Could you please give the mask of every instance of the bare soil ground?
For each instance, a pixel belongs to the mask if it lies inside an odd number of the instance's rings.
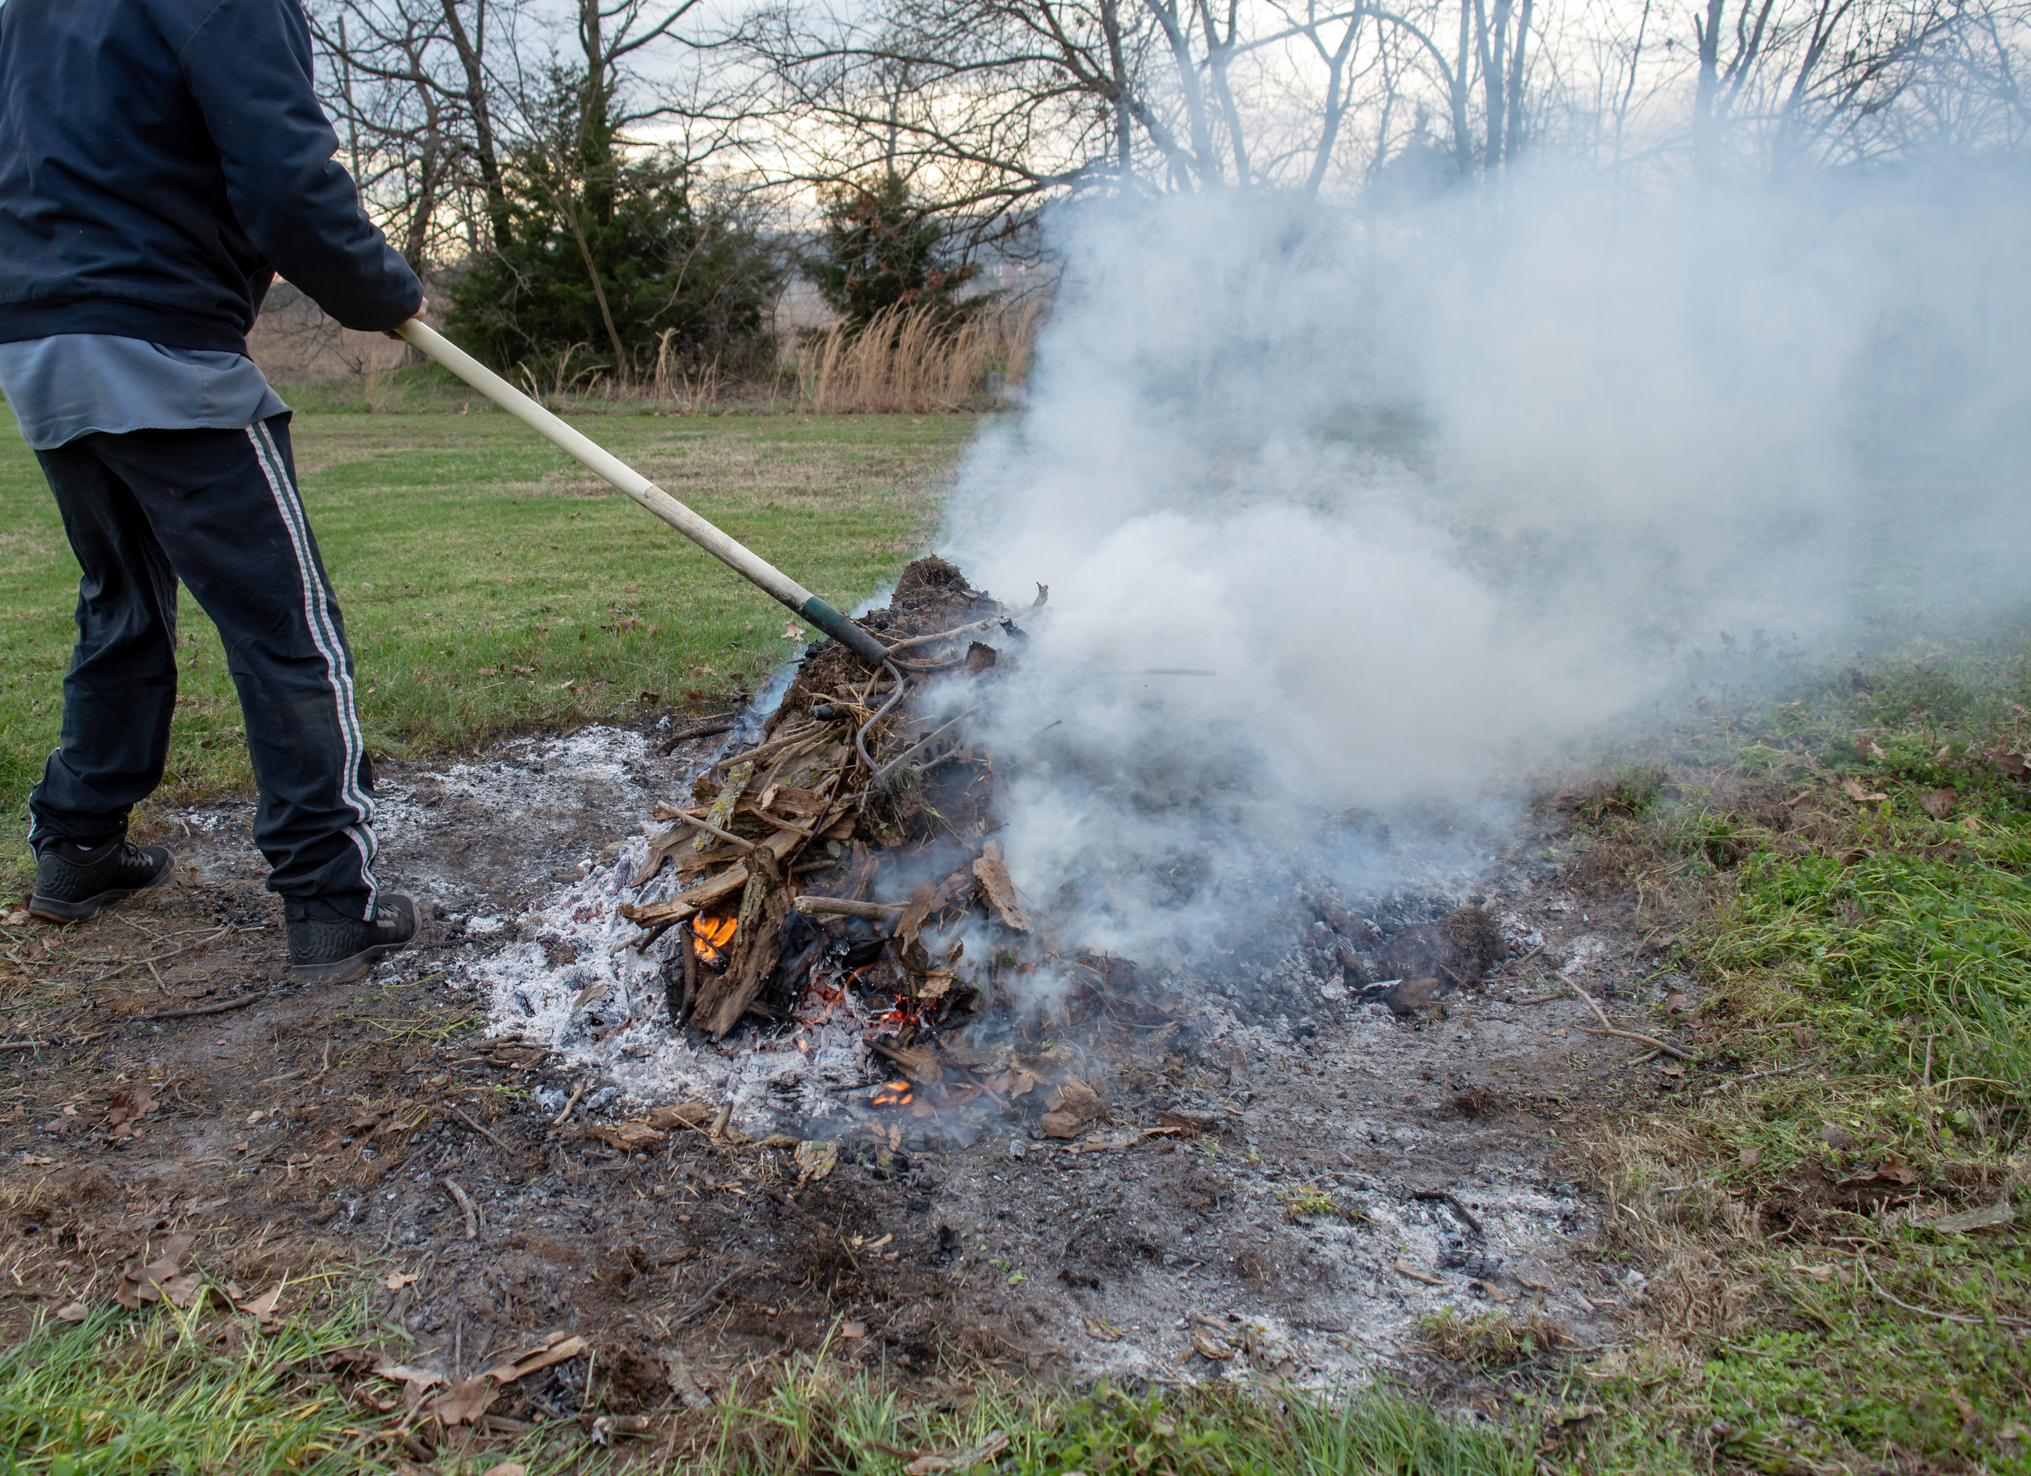
[[[1207,1379],[1258,1368],[1322,1386],[1390,1371],[1492,1411],[1499,1390],[1426,1358],[1417,1322],[1442,1308],[1543,1314],[1578,1348],[1607,1344],[1641,1281],[1592,1252],[1597,1208],[1574,1189],[1568,1146],[1603,1117],[1658,1110],[1698,1074],[1608,1035],[1564,985],[1579,983],[1628,1029],[1675,1037],[1688,986],[1625,901],[1578,892],[1559,849],[1566,818],[1550,804],[1527,816],[1481,874],[1384,897],[1365,924],[1370,963],[1387,963],[1394,939],[1472,903],[1500,922],[1504,955],[1478,987],[1403,1017],[1350,993],[1317,939],[1291,939],[1272,996],[1238,986],[1108,1070],[1104,1121],[1073,1144],[1040,1138],[1016,1119],[962,1147],[905,1114],[837,1134],[839,1164],[823,1177],[801,1174],[793,1142],[687,1129],[630,1154],[593,1131],[634,1106],[592,1073],[493,1029],[472,970],[520,936],[525,915],[592,870],[703,757],[697,744],[664,757],[646,730],[595,729],[562,738],[514,739],[467,765],[396,765],[383,772],[385,883],[414,893],[428,922],[421,944],[343,989],[298,989],[284,982],[280,910],[247,837],[248,801],[185,810],[158,829],[180,857],[176,883],[70,929],[16,921],[4,928],[6,1012],[0,1019],[0,1248],[12,1275],[0,1311],[17,1337],[37,1311],[110,1299],[125,1268],[167,1232],[196,1234],[195,1263],[252,1291],[290,1275],[283,1314],[367,1269],[390,1346],[409,1365],[468,1375],[561,1330],[585,1336],[609,1411],[705,1402],[753,1360],[814,1349],[932,1379],[945,1355],[964,1354],[1053,1378]],[[507,1388],[487,1416],[499,1428],[581,1407],[583,1361]],[[1250,997],[1317,1000],[1308,1011],[1253,1012]],[[148,1111],[124,1127],[108,1109],[146,1089]],[[1129,1141],[1164,1121],[1186,1130]]]

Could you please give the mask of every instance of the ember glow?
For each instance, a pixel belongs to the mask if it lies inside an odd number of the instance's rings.
[[[876,1107],[900,1107],[910,1105],[914,1099],[914,1088],[907,1079],[899,1079],[885,1084],[879,1088],[870,1100],[870,1105]]]
[[[726,949],[733,939],[737,929],[737,918],[729,915],[717,918],[702,916],[695,917],[692,921],[694,951],[701,962],[711,965],[717,965],[724,961]]]

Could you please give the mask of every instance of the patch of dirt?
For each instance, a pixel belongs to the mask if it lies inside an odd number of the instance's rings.
[[[1583,902],[1543,850],[1562,820],[1523,827],[1480,875],[1376,899],[1366,915],[1277,946],[1108,1062],[1103,1119],[1081,1139],[1061,1142],[1014,1118],[963,1145],[922,1119],[857,1110],[832,1133],[839,1161],[823,1178],[804,1173],[792,1142],[690,1125],[618,1148],[610,1126],[629,1101],[584,1060],[492,1033],[478,979],[503,949],[541,944],[527,923],[615,862],[611,849],[708,756],[697,743],[660,758],[655,730],[590,729],[560,738],[516,739],[467,764],[390,764],[382,777],[384,882],[418,897],[425,937],[355,986],[302,990],[284,983],[280,904],[264,891],[244,800],[182,811],[159,829],[178,850],[177,883],[68,929],[9,925],[0,1075],[0,1243],[23,1291],[0,1309],[17,1335],[35,1308],[110,1299],[126,1265],[173,1231],[197,1235],[192,1261],[254,1293],[307,1264],[372,1265],[374,1310],[413,1340],[402,1359],[461,1378],[563,1330],[588,1339],[609,1410],[708,1400],[751,1362],[818,1348],[913,1374],[954,1350],[1051,1376],[1226,1377],[1250,1368],[1325,1383],[1413,1360],[1417,1319],[1441,1307],[1534,1306],[1585,1345],[1608,1337],[1625,1292],[1618,1271],[1586,1253],[1596,1209],[1574,1189],[1565,1144],[1603,1116],[1670,1099],[1697,1073],[1666,1074],[1633,1043],[1584,1033],[1596,1020],[1562,983],[1577,982],[1635,1030],[1665,1030],[1652,1003],[1693,986],[1647,957],[1633,917]],[[1412,954],[1458,972],[1462,987],[1409,1016],[1363,999],[1355,975]],[[506,1390],[492,1413],[507,1422],[576,1412],[587,1398],[575,1361]],[[975,597],[961,583],[922,592],[942,613]],[[580,967],[562,937],[544,967]]]

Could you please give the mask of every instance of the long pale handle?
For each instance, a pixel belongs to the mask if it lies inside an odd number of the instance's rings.
[[[619,490],[814,626],[877,666],[889,659],[885,646],[843,614],[709,522],[602,447],[527,396],[421,321],[412,318],[397,330],[404,339]]]

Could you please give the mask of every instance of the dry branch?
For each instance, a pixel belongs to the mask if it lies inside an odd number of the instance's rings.
[[[1615,1027],[1592,997],[1577,985],[1568,982],[1569,986],[1593,1011],[1603,1024],[1599,1031],[1588,1027],[1580,1027],[1585,1033],[1607,1035],[1642,1043],[1677,1059],[1691,1061],[1699,1059],[1694,1054],[1647,1035]]]

